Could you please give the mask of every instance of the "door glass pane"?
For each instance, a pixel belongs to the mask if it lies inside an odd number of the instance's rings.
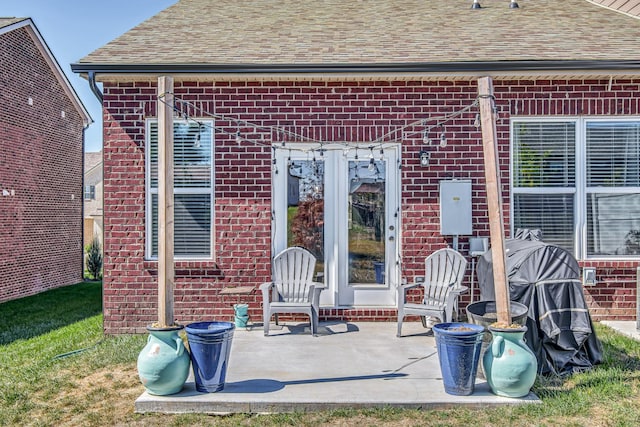
[[[302,246],[311,252],[317,259],[315,281],[324,282],[324,162],[315,160],[297,160],[290,162],[288,169],[287,190],[287,246]]]
[[[348,275],[350,284],[374,284],[384,285],[385,280],[385,162],[371,160],[369,161],[349,161],[348,227]]]

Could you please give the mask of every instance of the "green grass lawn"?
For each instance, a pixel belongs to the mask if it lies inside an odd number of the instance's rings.
[[[136,360],[147,339],[144,335],[122,336],[102,336],[101,283],[95,282],[75,285],[0,305],[0,426],[26,425],[41,426],[86,426],[127,425],[148,426],[236,425],[275,426],[286,425],[379,426],[640,426],[640,343],[624,337],[601,325],[597,325],[597,332],[604,349],[605,362],[590,371],[565,378],[552,377],[538,378],[533,390],[542,400],[541,404],[482,409],[459,408],[431,411],[393,409],[341,410],[323,412],[268,415],[237,414],[230,416],[210,416],[202,414],[169,415],[157,414],[142,415],[133,413],[134,400],[144,391],[136,372]]]

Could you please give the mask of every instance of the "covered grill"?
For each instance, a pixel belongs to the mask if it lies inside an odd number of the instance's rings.
[[[506,269],[511,301],[519,302],[529,307],[525,340],[537,357],[539,374],[551,373],[560,375],[582,370],[589,369],[594,365],[602,362],[602,347],[596,336],[582,289],[579,266],[574,257],[562,248],[539,241],[516,239],[506,239],[505,243]],[[491,251],[489,250],[478,261],[478,278],[481,296],[481,300],[495,300]]]

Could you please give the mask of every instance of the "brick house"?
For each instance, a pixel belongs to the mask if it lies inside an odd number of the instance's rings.
[[[506,235],[518,228],[542,228],[545,241],[562,246],[578,259],[582,267],[596,267],[597,285],[583,289],[595,319],[635,319],[636,271],[640,259],[629,233],[640,228],[640,65],[636,43],[640,38],[640,19],[581,0],[520,0],[517,10],[506,0],[483,0],[481,9],[471,9],[472,0],[423,1],[311,2],[222,1],[182,0],[72,65],[74,71],[103,84],[104,131],[105,329],[108,333],[141,331],[156,318],[157,236],[157,134],[158,76],[171,75],[175,80],[176,318],[182,324],[197,319],[231,319],[233,302],[249,302],[252,318],[259,318],[261,299],[257,293],[241,297],[219,294],[225,287],[259,284],[270,279],[270,257],[289,245],[304,242],[320,259],[319,275],[328,287],[322,295],[321,319],[382,321],[395,320],[395,290],[402,277],[419,275],[426,255],[457,240],[461,253],[469,255],[469,236],[489,236],[481,135],[477,121],[478,77],[493,77]],[[442,234],[439,186],[454,179],[471,186],[471,230],[456,236]]]
[[[92,120],[31,19],[27,18],[0,18],[0,159],[0,285],[0,302],[35,294],[53,288],[77,283],[82,280],[82,174],[84,130]]]

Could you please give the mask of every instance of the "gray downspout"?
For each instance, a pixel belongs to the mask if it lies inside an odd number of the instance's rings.
[[[88,81],[91,89],[95,96],[96,96],[102,105],[103,102],[103,95],[99,88],[97,86],[95,78],[95,72],[93,71],[89,71],[88,74]]]

